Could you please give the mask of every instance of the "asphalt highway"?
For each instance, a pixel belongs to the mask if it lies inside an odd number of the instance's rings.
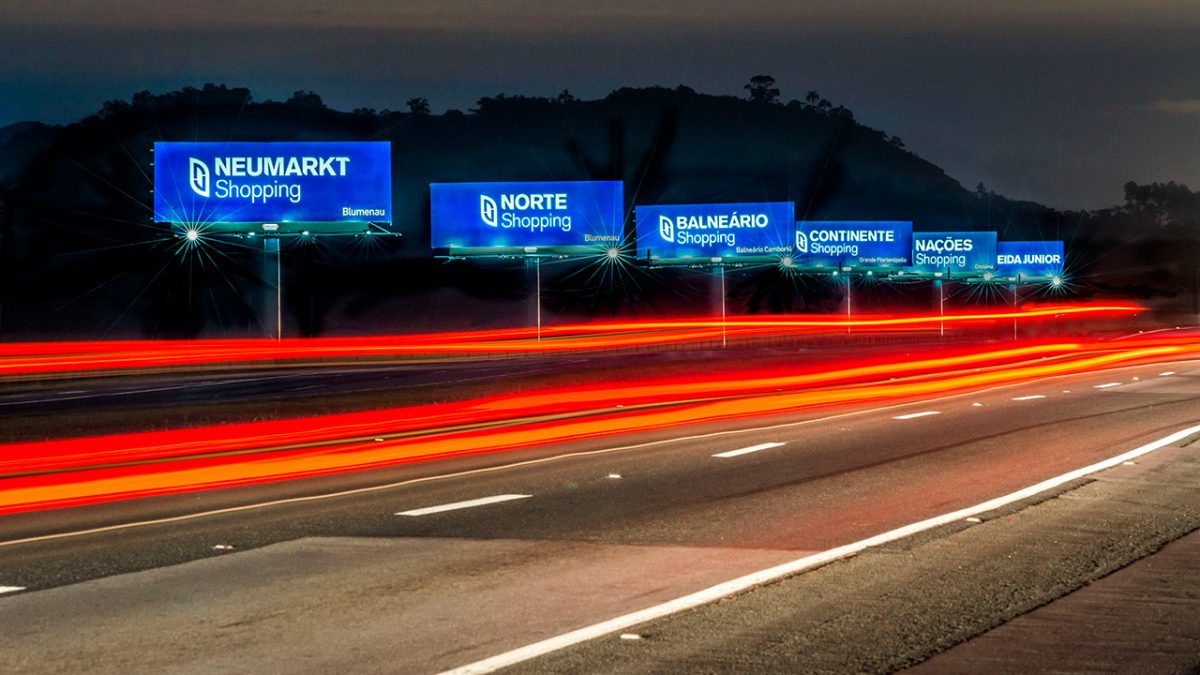
[[[4,442],[267,419],[456,400],[476,396],[504,394],[557,385],[570,385],[608,377],[615,372],[631,382],[645,377],[731,371],[752,363],[756,368],[788,367],[816,361],[860,358],[865,354],[895,352],[898,340],[908,340],[907,351],[916,356],[971,342],[939,341],[928,336],[907,337],[885,336],[846,340],[847,345],[789,346],[777,348],[683,349],[676,351],[525,355],[517,357],[461,357],[377,363],[274,364],[217,368],[207,366],[171,371],[133,371],[99,374],[84,373],[61,379],[0,381],[0,442]]]
[[[496,456],[468,457],[311,480],[0,517],[0,591],[0,630],[6,662],[23,672],[326,672],[330,670],[435,673],[679,597],[736,577],[978,503],[1114,455],[1200,421],[1200,363],[1186,362],[1116,369],[930,399],[836,408],[553,445]]]

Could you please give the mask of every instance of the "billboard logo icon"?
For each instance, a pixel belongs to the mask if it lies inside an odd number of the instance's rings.
[[[210,172],[208,166],[202,161],[195,158],[189,158],[189,181],[191,189],[198,195],[205,198],[210,198]]]
[[[670,242],[674,242],[674,223],[669,217],[661,215],[659,217],[659,231],[660,237],[666,241]]]
[[[809,253],[808,235],[801,231],[797,231],[795,235],[795,243],[797,251],[802,254],[806,254]]]
[[[498,212],[496,200],[486,195],[480,195],[480,217],[485,224],[492,227],[497,227],[497,219]]]

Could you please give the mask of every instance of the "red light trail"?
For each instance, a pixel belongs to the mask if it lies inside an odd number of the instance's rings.
[[[1053,376],[1096,371],[1112,367],[1200,357],[1200,344],[1193,339],[1146,336],[1132,340],[1052,342],[997,348],[960,349],[925,358],[899,356],[805,368],[787,373],[748,370],[715,378],[680,377],[635,383],[602,383],[442,404],[284,420],[2,445],[0,449],[0,514],[322,475],[448,457],[499,451],[717,421],[762,416],[844,404],[897,401],[915,397],[950,394]]]
[[[868,316],[849,320],[839,315],[784,315],[769,317],[732,317],[724,322],[712,318],[578,324],[544,327],[539,341],[533,328],[371,337],[291,339],[160,340],[10,343],[0,344],[0,377],[231,364],[243,364],[314,359],[432,356],[457,356],[508,353],[547,353],[604,350],[720,340],[723,333],[732,339],[840,332],[848,327],[859,333],[924,330],[948,327],[986,326],[1014,320],[1036,323],[1061,317],[1096,318],[1127,316],[1142,311],[1141,307],[1126,302],[1097,305],[1063,305],[1026,307],[1018,311],[978,311],[940,315]]]

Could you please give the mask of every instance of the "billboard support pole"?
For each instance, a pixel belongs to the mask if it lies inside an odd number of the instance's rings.
[[[276,299],[275,303],[276,309],[276,340],[282,342],[282,281],[281,258],[278,244],[277,242],[275,251],[276,273],[275,277],[276,291]]]
[[[724,265],[720,266],[720,278],[721,308],[722,330],[722,346],[727,347],[726,306],[725,270]]]
[[[1013,340],[1017,341],[1017,319],[1016,314],[1018,307],[1018,285],[1015,283],[1009,285],[1012,295],[1012,307],[1014,315],[1012,323],[1013,331]]]
[[[268,290],[274,292],[266,294],[271,298],[268,302],[270,312],[264,312],[264,328],[273,318],[275,326],[273,331],[268,328],[269,333],[273,332],[276,340],[281,342],[282,336],[282,296],[280,246],[280,239],[276,237],[263,237],[264,266],[264,282],[268,282]],[[267,281],[273,277],[272,281]]]
[[[522,259],[526,282],[529,286],[533,286],[534,294],[526,296],[526,317],[524,325],[534,324],[536,340],[540,345],[542,332],[541,299],[541,281],[540,264],[541,258],[533,255],[527,255]]]
[[[846,281],[846,313],[847,323],[846,330],[847,334],[851,334],[852,330],[851,326],[852,316],[851,293],[852,293],[851,286],[851,276],[847,273],[845,277]]]
[[[537,341],[540,345],[541,339],[542,318],[541,313],[542,306],[541,299],[541,287],[540,258],[535,258],[536,292],[536,312],[537,334]]]
[[[939,336],[944,338],[944,296],[943,279],[935,279],[934,284],[938,291],[939,317]]]

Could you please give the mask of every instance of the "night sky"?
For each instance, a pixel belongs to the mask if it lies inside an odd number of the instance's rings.
[[[861,122],[902,137],[911,150],[943,167],[970,188],[980,181],[999,193],[1063,208],[1096,208],[1120,202],[1124,181],[1176,180],[1200,188],[1200,5],[1192,0],[945,2],[941,0],[697,1],[468,2],[461,0],[242,2],[0,0],[0,126],[25,119],[65,123],[95,111],[101,102],[145,89],[159,92],[207,82],[250,87],[258,100],[285,98],[298,89],[317,91],[333,108],[403,108],[408,97],[427,96],[436,110],[470,108],[478,97],[499,93],[553,96],[565,87],[581,98],[597,98],[620,86],[687,84],[704,93],[739,94],[751,74],[775,75],[785,99],[802,98],[809,89],[853,110]]]

